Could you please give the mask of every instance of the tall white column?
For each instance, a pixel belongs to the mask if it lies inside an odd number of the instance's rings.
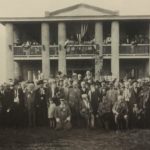
[[[43,47],[42,52],[42,72],[44,76],[44,78],[49,78],[50,72],[50,66],[49,51],[49,45],[50,39],[49,28],[49,24],[47,23],[42,23],[41,26],[41,31],[42,43]]]
[[[102,71],[103,63],[103,56],[102,58],[103,54],[103,44],[102,46],[103,42],[103,23],[101,22],[96,22],[95,25],[95,41],[97,45],[98,43],[99,47],[99,54],[96,56],[95,61],[95,80],[99,80],[100,78],[100,72]]]
[[[149,77],[150,75],[150,44],[149,47],[149,58],[148,63],[149,61],[148,65],[147,70]],[[149,34],[149,36],[148,34],[149,38],[149,45],[150,43],[150,22],[149,24],[149,30],[148,28],[149,32],[148,30]]]
[[[14,67],[13,52],[13,24],[11,23],[7,23],[6,26],[6,77],[7,81],[9,79],[14,79]]]
[[[33,81],[33,71],[32,70],[28,70],[27,73],[28,81]]]
[[[66,51],[64,47],[65,46],[66,36],[66,26],[64,22],[59,22],[58,25],[58,42],[60,46],[59,54],[58,65],[58,70],[62,72],[64,74],[66,74]]]
[[[14,43],[17,43],[17,40],[19,40],[19,31],[17,27],[15,25],[14,28],[14,34],[13,32],[14,36],[13,34],[14,38]]]
[[[15,61],[14,62],[14,78],[18,80],[20,79],[21,75],[21,64],[19,62]]]
[[[119,78],[119,22],[117,21],[113,21],[111,25],[111,68],[112,76],[116,78]]]

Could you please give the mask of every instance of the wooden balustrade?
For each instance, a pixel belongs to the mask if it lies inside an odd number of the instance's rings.
[[[95,44],[93,45],[68,45],[64,48],[66,48],[66,55],[69,56],[87,56],[94,55],[98,54],[99,48],[99,46]],[[149,53],[149,49],[150,45],[148,44],[139,44],[135,45],[129,44],[122,44],[118,47],[120,47],[120,51],[119,49],[120,55],[148,55]],[[24,46],[14,46],[13,48],[14,56],[17,57],[38,57],[42,55],[42,51],[43,49],[41,45],[37,45],[39,46],[22,47]],[[49,49],[50,56],[58,56],[59,50],[61,49],[60,46],[56,45],[51,45],[50,44]],[[103,45],[103,55],[111,55],[111,45]]]
[[[98,49],[99,49],[98,45],[94,44],[92,45],[67,45],[66,48],[66,53],[67,57],[69,55],[91,55],[98,54]]]
[[[149,47],[150,45],[148,44],[139,44],[135,45],[129,44],[124,44],[120,45],[120,53],[121,55],[126,54],[126,55],[128,54],[131,55],[129,54],[140,55],[147,55],[149,52]]]
[[[50,56],[58,56],[59,46],[57,45],[50,45],[49,48],[49,52]]]
[[[41,56],[42,52],[42,46],[32,46],[28,47],[18,46],[14,46],[13,48],[14,52],[14,56],[19,56],[17,57],[22,56]]]
[[[103,55],[110,55],[111,53],[111,45],[110,44],[108,45],[103,45]]]

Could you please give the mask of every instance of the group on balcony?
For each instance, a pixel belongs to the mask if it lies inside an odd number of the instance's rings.
[[[149,48],[148,43],[149,45],[149,39],[146,35],[142,34],[136,34],[132,36],[130,35],[131,36],[127,35],[123,36],[120,38],[121,50],[120,48],[121,52],[119,53],[123,53],[136,54],[145,54],[149,53]]]
[[[103,44],[106,45],[112,44],[111,43],[111,35],[109,34],[105,37],[107,38],[104,38]]]
[[[142,34],[135,34],[134,36],[130,36],[128,35],[122,36],[120,40],[121,44],[129,44],[133,45],[142,44],[148,44],[149,43],[149,39],[146,35]]]
[[[88,40],[84,39],[79,40],[76,38],[73,37],[75,36],[72,36],[66,40],[65,43],[65,48],[67,52],[67,54],[93,54],[97,51],[96,50],[95,38],[88,38]]]
[[[41,49],[39,47],[40,43],[35,40],[26,40],[22,41],[18,39],[16,42],[17,43],[13,43],[15,44],[13,45],[18,47],[18,52],[16,52],[20,54],[21,52],[19,51],[22,51],[22,54],[25,55],[40,55],[41,53]]]
[[[18,39],[15,44],[14,42],[15,47],[16,46],[21,46],[25,48],[28,48],[32,46],[36,46],[40,45],[39,42],[38,42],[35,40],[25,40],[23,41]]]

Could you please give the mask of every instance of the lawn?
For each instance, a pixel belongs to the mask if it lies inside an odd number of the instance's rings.
[[[34,129],[0,129],[0,150],[150,150],[150,130],[133,130],[122,133],[120,133],[116,134],[116,133],[112,131],[108,132],[97,129],[97,130],[75,129],[70,130],[72,131],[54,131],[47,128],[36,128]]]

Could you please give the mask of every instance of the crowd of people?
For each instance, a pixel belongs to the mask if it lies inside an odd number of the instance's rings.
[[[87,71],[84,77],[80,74],[73,73],[71,77],[64,75],[59,71],[58,74],[55,78],[45,79],[41,79],[35,82],[31,81],[24,81],[20,82],[11,80],[7,83],[1,84],[0,87],[0,127],[33,127],[46,126],[56,130],[63,129],[68,130],[72,128],[102,128],[106,130],[123,130],[137,128],[150,128],[150,83],[149,79],[145,80],[126,79],[122,80],[114,79],[110,81],[103,80],[99,81],[95,81],[90,71]]]

